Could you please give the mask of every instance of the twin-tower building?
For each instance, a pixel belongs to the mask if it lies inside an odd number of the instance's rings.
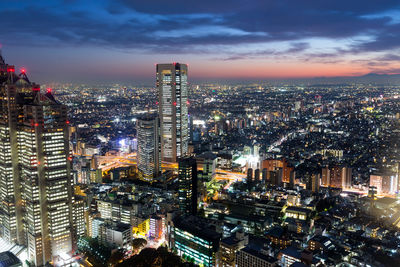
[[[46,93],[41,92],[40,86],[30,81],[23,70],[18,76],[13,65],[6,64],[0,54],[0,237],[7,241],[27,248],[28,260],[36,266],[43,266],[71,252],[74,239],[72,200],[72,191],[70,171],[71,165],[69,153],[69,142],[67,112],[67,107],[58,102],[49,88]]]
[[[188,87],[187,76],[188,70],[186,64],[174,63],[170,64],[156,64],[156,84],[158,91],[158,114],[147,114],[137,119],[138,155],[137,153],[139,177],[144,180],[150,181],[159,175],[161,170],[161,161],[170,162],[177,162],[178,158],[185,156],[188,151],[189,140],[188,119]]]

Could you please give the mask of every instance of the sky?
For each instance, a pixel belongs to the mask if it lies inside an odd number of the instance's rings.
[[[72,81],[77,79],[151,81],[155,78],[155,63],[179,62],[189,64],[189,80],[200,80],[233,79],[238,80],[351,76],[357,76],[369,73],[390,74],[400,74],[400,1],[396,0],[204,0],[85,0],[34,0],[0,0],[0,43],[3,56],[9,64],[14,64],[17,68],[24,67],[36,81],[44,82],[57,80]]]

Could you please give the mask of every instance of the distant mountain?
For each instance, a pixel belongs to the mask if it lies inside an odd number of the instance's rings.
[[[329,77],[319,77],[308,79],[295,79],[296,81],[300,81],[307,82],[313,84],[327,83],[331,84],[340,83],[364,83],[383,84],[396,85],[400,85],[400,74],[383,74],[373,73],[369,73],[361,76],[351,76]]]
[[[395,78],[399,78],[400,76],[400,74],[384,74],[372,73],[368,73],[368,74],[361,76],[358,77],[362,78],[360,77],[369,78],[384,78],[388,79]]]

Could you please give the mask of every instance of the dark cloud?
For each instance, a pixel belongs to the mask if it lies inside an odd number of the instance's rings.
[[[250,52],[239,53],[235,53],[234,55],[225,56],[227,57],[216,58],[217,60],[230,61],[245,59],[265,58],[269,58],[274,57],[278,59],[283,59],[284,56],[290,55],[307,50],[310,46],[309,43],[303,42],[298,42],[294,43],[291,43],[289,48],[281,50],[267,49]]]
[[[47,1],[37,1],[17,7],[13,5],[0,4],[0,23],[5,31],[0,31],[0,42],[15,44],[29,43],[33,45],[95,45],[104,47],[141,49],[161,53],[186,53],[194,50],[207,53],[207,49],[202,49],[201,45],[227,45],[279,41],[290,41],[292,46],[285,53],[290,54],[301,53],[310,48],[310,44],[302,41],[307,38],[351,38],[358,35],[372,36],[370,41],[358,42],[348,49],[337,50],[337,54],[325,54],[329,57],[347,53],[358,53],[368,51],[381,51],[400,47],[400,24],[395,24],[390,16],[365,16],[398,9],[400,2],[388,0],[375,1],[345,0],[330,1],[312,0],[298,0],[294,1],[284,0],[225,0],[201,1],[171,0],[167,2],[163,0],[142,1],[130,0],[118,0],[106,2],[99,1],[98,6],[94,8],[78,1],[62,1],[50,6]],[[264,56],[272,51],[231,54],[225,58],[231,60],[246,57]],[[326,56],[319,54],[310,54],[308,58],[321,58]]]
[[[359,45],[354,46],[353,49],[354,52],[377,51],[381,51],[391,49],[395,49],[400,47],[400,24],[395,24],[397,25],[391,25],[387,27],[381,29],[381,31],[376,35],[375,40],[363,43]]]
[[[381,57],[377,58],[377,60],[384,61],[400,61],[400,55],[394,54],[386,54]]]
[[[388,66],[389,64],[388,62],[384,62],[370,61],[371,62],[367,62],[366,65],[369,66],[375,67],[376,66]]]
[[[292,14],[300,13],[305,11],[309,13],[316,11],[335,14],[340,13],[344,13],[356,15],[363,15],[387,10],[399,6],[399,2],[395,0],[368,1],[368,3],[364,0],[354,0],[350,1],[346,0],[327,1],[315,0],[298,0],[294,1],[288,0],[265,0],[261,1],[257,0],[207,0],[199,1],[177,0],[171,0],[167,2],[163,0],[153,0],[149,1],[133,0],[117,0],[114,2],[119,2],[128,7],[141,12],[163,14],[177,14],[200,13],[221,13],[238,12],[247,10],[251,10],[255,12],[263,10],[270,10],[271,13],[276,12],[282,13],[282,10],[291,10]]]
[[[290,53],[292,53],[301,52],[309,48],[310,48],[310,44],[305,42],[299,42],[297,43],[293,43],[290,48],[285,52]]]

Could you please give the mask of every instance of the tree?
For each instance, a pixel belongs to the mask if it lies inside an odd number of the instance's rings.
[[[108,260],[108,264],[112,266],[114,266],[121,262],[124,258],[124,251],[122,249],[118,249],[113,252]]]
[[[143,248],[147,245],[147,241],[145,239],[141,238],[137,238],[132,241],[132,249],[136,251],[141,250]]]
[[[126,267],[130,266],[141,267],[171,267],[192,266],[196,266],[193,264],[189,265],[185,265],[180,257],[170,252],[164,247],[159,247],[158,249],[150,248],[145,248],[138,254],[115,266],[120,267]]]

